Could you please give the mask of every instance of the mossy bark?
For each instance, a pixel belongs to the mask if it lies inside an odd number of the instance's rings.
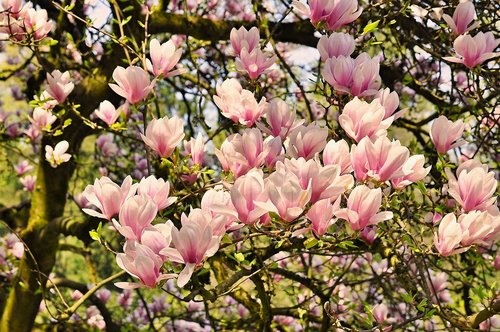
[[[51,226],[51,222],[63,214],[68,186],[68,182],[73,169],[71,163],[53,169],[47,162],[43,161],[38,165],[36,186],[33,194],[29,220],[27,226],[21,233],[21,237],[28,247],[20,263],[19,270],[12,284],[12,288],[6,302],[0,323],[0,331],[31,331],[39,308],[47,277],[54,265],[58,242],[58,232]]]

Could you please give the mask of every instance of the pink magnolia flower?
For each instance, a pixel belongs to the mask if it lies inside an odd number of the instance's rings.
[[[184,141],[183,143],[185,151],[184,150],[183,155],[190,155],[189,165],[196,165],[200,166],[200,167],[204,165],[205,152],[206,148],[201,133],[198,133],[196,139],[192,137],[189,141]]]
[[[340,167],[340,171],[341,175],[347,174],[352,172],[351,159],[350,151],[348,143],[344,140],[335,141],[333,140],[329,140],[323,151],[323,161],[324,165],[336,165]]]
[[[454,42],[454,47],[457,57],[444,57],[445,60],[452,62],[464,64],[466,67],[471,68],[481,64],[487,60],[499,56],[500,53],[494,51],[500,43],[500,39],[495,39],[495,38],[492,32],[480,32],[473,37],[469,35],[459,35]]]
[[[149,45],[151,61],[147,58],[146,62],[148,70],[156,76],[163,75],[163,77],[170,77],[175,76],[181,74],[185,72],[183,69],[171,70],[176,66],[179,61],[182,54],[182,49],[176,49],[174,42],[171,40],[161,45],[157,39],[152,39]]]
[[[70,81],[72,80],[68,71],[62,73],[58,70],[54,70],[51,74],[47,73],[47,80],[48,86],[46,90],[50,97],[51,97],[55,100],[60,104],[64,102],[68,95],[72,92],[74,88],[74,83]]]
[[[176,147],[185,135],[183,131],[184,129],[182,120],[175,116],[169,119],[166,115],[165,117],[158,119],[153,119],[148,125],[145,132],[145,135],[141,134],[143,141],[147,145],[162,158],[167,158],[171,156]]]
[[[344,56],[332,57],[327,59],[321,73],[324,79],[340,94],[348,93],[354,96],[370,96],[376,94],[381,84],[381,79],[379,74],[380,64],[377,58],[371,59],[367,53],[362,53],[355,59]]]
[[[144,195],[136,195],[125,200],[122,205],[119,212],[118,221],[113,218],[113,224],[120,234],[121,234],[128,240],[133,240],[140,241],[144,229],[149,226],[156,216],[157,212],[158,212],[156,203],[148,196]]]
[[[445,215],[441,221],[439,226],[438,231],[434,238],[434,244],[438,251],[441,256],[447,256],[461,252],[466,251],[463,249],[456,249],[460,243],[463,237],[461,227],[457,222],[455,215],[452,213],[448,213],[450,214]]]
[[[286,150],[287,154],[294,158],[298,158],[302,157],[306,159],[312,159],[316,154],[321,152],[327,144],[328,129],[319,127],[317,124],[312,123],[306,126],[301,125],[294,129],[289,135],[289,141]]]
[[[65,152],[69,149],[69,143],[64,140],[56,144],[54,148],[52,146],[48,145],[45,146],[45,158],[54,169],[63,163],[70,161],[71,155]]]
[[[354,230],[361,230],[368,226],[377,224],[380,222],[393,218],[393,213],[389,211],[378,212],[381,206],[382,196],[382,192],[380,188],[372,189],[364,185],[361,185],[354,188],[350,194],[347,203],[347,208],[341,209],[335,213],[336,216],[349,222],[350,227]]]
[[[256,128],[244,130],[243,134],[233,134],[228,137],[221,147],[221,150],[216,150],[215,153],[223,165],[223,170],[231,170],[236,177],[243,175],[253,168],[259,168],[264,162],[270,151],[272,142],[270,141],[264,142],[261,131]]]
[[[273,99],[269,104],[265,111],[265,115],[266,121],[270,128],[270,129],[258,122],[257,125],[261,131],[267,134],[271,135],[275,137],[280,137],[283,142],[288,135],[288,134],[303,123],[306,120],[298,120],[296,117],[296,110],[290,111],[289,107],[285,101],[278,99]]]
[[[354,38],[350,34],[342,33],[338,33],[334,32],[329,36],[322,35],[317,45],[317,48],[320,54],[322,61],[326,61],[328,58],[342,56],[349,57],[354,51],[356,44]]]
[[[269,210],[276,213],[285,221],[290,222],[296,219],[303,213],[305,206],[309,201],[311,197],[311,183],[307,188],[303,189],[297,176],[284,168],[279,168],[268,177],[265,182],[265,186],[268,193],[271,204]]]
[[[23,7],[23,0],[3,0],[0,4],[0,9],[3,11],[7,11],[10,16],[14,18],[18,18],[20,15],[22,11]]]
[[[115,283],[116,286],[123,289],[130,289],[145,286],[149,288],[154,288],[162,280],[174,278],[176,274],[162,274],[161,269],[164,261],[148,247],[133,241],[127,241],[124,246],[124,253],[117,254],[116,261],[119,267],[127,272],[127,273],[140,280],[140,282],[121,282]]]
[[[264,160],[264,165],[270,169],[274,168],[277,162],[284,160],[285,156],[284,155],[284,150],[282,146],[282,141],[280,137],[276,137],[268,136],[264,141],[264,145],[270,149],[267,155]]]
[[[303,157],[298,159],[285,159],[284,163],[278,162],[276,166],[277,171],[282,167],[296,175],[299,178],[302,189],[307,190],[310,184],[311,186],[311,195],[310,202],[313,203],[323,199],[328,199],[331,201],[336,199],[354,184],[354,179],[350,174],[344,175],[340,175],[340,167],[336,165],[330,165],[322,166],[316,159],[305,160]]]
[[[140,239],[140,243],[146,246],[151,249],[154,253],[158,255],[164,260],[166,260],[166,256],[165,256],[160,253],[164,248],[169,248],[171,241],[171,231],[174,226],[170,220],[166,222],[157,224],[152,226],[148,226],[143,229]]]
[[[40,130],[49,129],[52,124],[57,120],[57,117],[50,111],[40,107],[36,107],[33,111],[32,117],[30,118],[30,122],[34,125]]]
[[[23,26],[28,33],[33,33],[34,39],[38,41],[46,37],[55,25],[54,21],[48,19],[48,14],[46,10],[42,9],[26,8],[22,14],[23,22]]]
[[[195,268],[202,263],[205,258],[213,256],[218,250],[221,238],[220,236],[215,236],[212,228],[210,224],[211,220],[210,214],[198,209],[193,209],[187,217],[184,213],[181,217],[182,226],[179,231],[176,227],[172,227],[172,241],[175,248],[165,248],[160,253],[164,255],[174,262],[185,264],[184,268],[178,277],[177,284],[180,288],[186,285],[193,273]]]
[[[363,138],[366,137],[373,139],[387,135],[387,129],[392,123],[394,117],[390,117],[384,120],[385,113],[385,109],[380,103],[378,99],[374,99],[370,104],[355,97],[354,99],[347,103],[343,109],[341,114],[338,119],[340,126],[344,129],[348,136],[358,142]]]
[[[493,196],[496,190],[497,184],[494,172],[488,172],[488,166],[481,164],[474,160],[469,160],[460,165],[456,172],[457,178],[447,169],[445,170],[449,180],[448,187],[448,192],[461,206],[465,212],[476,210],[485,211],[490,207],[496,203],[496,196]]]
[[[21,176],[30,171],[33,170],[34,167],[32,165],[31,166],[27,160],[21,160],[18,164],[14,165],[14,170],[15,170],[17,175],[20,176]]]
[[[458,219],[458,223],[460,224],[462,235],[461,245],[466,246],[470,246],[474,244],[486,245],[487,244],[486,240],[490,234],[492,234],[495,230],[494,222],[498,223],[500,221],[498,217],[496,218],[487,212],[475,211],[468,212],[470,213],[460,215]]]
[[[177,197],[169,197],[170,187],[170,183],[160,178],[156,179],[154,175],[151,175],[145,178],[142,178],[137,188],[138,195],[146,195],[156,204],[158,212],[166,208],[172,204],[177,200]]]
[[[324,235],[330,226],[334,224],[336,220],[333,218],[336,211],[338,211],[340,203],[340,198],[338,198],[333,205],[329,199],[320,200],[313,204],[309,210],[306,215],[307,219],[311,221],[312,225],[311,227],[315,234],[320,236]]]
[[[266,108],[267,104],[266,100],[264,96],[258,104],[252,92],[248,90],[243,89],[240,84],[236,79],[228,79],[216,87],[217,93],[214,97],[214,101],[221,111],[224,116],[237,123],[250,127],[258,120],[259,120]]]
[[[328,30],[333,31],[356,20],[360,16],[362,12],[362,8],[358,7],[358,3],[357,0],[329,0],[335,4],[332,11],[328,16],[326,21]]]
[[[36,183],[36,179],[37,177],[33,175],[27,175],[19,179],[20,182],[23,186],[23,188],[25,191],[32,192],[34,191]]]
[[[88,201],[91,204],[101,211],[101,212],[86,208],[81,210],[90,215],[99,218],[110,220],[114,216],[119,213],[121,207],[124,201],[135,194],[136,190],[137,184],[132,185],[132,177],[127,176],[120,187],[107,177],[103,177],[95,180],[93,185],[87,185],[83,193],[83,195]]]
[[[263,52],[260,48],[256,48],[250,51],[245,48],[243,48],[240,53],[240,57],[236,59],[236,69],[241,72],[248,74],[249,78],[253,80],[257,79],[261,74],[264,74],[270,71],[270,67],[276,62],[276,56],[271,56]]]
[[[255,49],[259,47],[259,43],[260,37],[259,31],[257,27],[253,27],[248,31],[243,26],[238,29],[234,28],[231,31],[230,36],[230,40],[233,50],[233,54],[239,56],[242,50],[245,49],[249,52],[251,52]]]
[[[231,196],[229,192],[222,190],[216,187],[215,189],[211,189],[206,192],[203,196],[201,200],[201,209],[205,212],[210,213],[212,219],[211,226],[215,235],[220,236],[224,234],[227,229],[231,229],[231,226],[236,219],[234,215],[222,213],[218,213],[221,209],[223,210],[228,209],[234,211],[234,207],[231,200]]]
[[[466,142],[458,139],[461,137],[464,130],[465,126],[462,120],[459,120],[455,122],[449,121],[445,116],[441,116],[434,120],[431,126],[430,135],[431,139],[435,146],[438,153],[444,154],[448,151],[464,144]]]
[[[389,310],[387,306],[383,303],[382,303],[374,306],[372,310],[373,314],[374,317],[378,324],[383,324],[388,318]]]
[[[352,22],[358,18],[363,10],[360,7],[358,10],[358,4],[356,0],[309,0],[307,6],[298,1],[294,1],[293,4],[297,9],[310,19],[312,24],[315,25],[320,22],[326,23],[327,29],[333,31],[343,26]]]
[[[264,203],[268,202],[269,198],[264,186],[263,174],[261,170],[252,170],[236,180],[230,190],[231,200],[235,209],[237,219],[246,224],[253,224],[260,218],[269,212],[266,207],[262,207],[257,202]]]
[[[460,35],[477,27],[481,22],[477,22],[468,27],[470,23],[474,20],[475,12],[474,4],[470,1],[466,1],[458,4],[451,18],[448,14],[443,14],[442,17],[456,35]]]
[[[126,68],[119,66],[113,71],[113,78],[117,84],[109,84],[110,88],[116,93],[126,99],[129,103],[134,104],[144,100],[148,95],[152,89],[156,81],[154,80],[150,82],[149,74],[141,68],[136,66],[130,66]]]
[[[405,147],[401,145],[399,141],[395,141],[391,142],[387,137],[380,137],[374,142],[366,137],[360,140],[359,144],[351,146],[351,161],[355,176],[358,181],[364,181],[371,178],[379,182],[385,182],[385,181],[402,177],[406,175],[403,166],[409,158],[409,150]]]
[[[393,116],[395,120],[402,116],[406,110],[402,110],[394,114],[399,106],[399,96],[395,91],[391,92],[389,88],[380,89],[374,97],[379,100],[380,104],[384,107],[385,113],[384,120],[392,116]]]
[[[114,143],[113,134],[109,133],[109,134],[100,135],[97,139],[96,142],[96,146],[98,150],[100,150],[101,154],[106,157],[114,156],[118,154],[119,150],[118,146]]]
[[[96,110],[95,111],[95,115],[109,126],[113,125],[117,120],[120,115],[121,111],[120,109],[117,110],[113,104],[107,100],[106,100],[102,102],[101,102],[98,109]]]
[[[411,184],[418,181],[423,179],[430,172],[431,166],[424,168],[425,158],[423,155],[416,155],[409,157],[407,161],[403,164],[403,171],[406,175],[405,174],[403,177],[391,179],[391,183],[394,189],[402,189]]]

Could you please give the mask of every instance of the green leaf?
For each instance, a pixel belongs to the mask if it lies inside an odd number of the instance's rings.
[[[236,253],[234,256],[237,261],[241,263],[242,262],[245,260],[245,256],[241,253]]]
[[[304,241],[304,247],[305,245],[306,249],[308,249],[312,248],[318,244],[318,240],[317,239],[313,237],[314,238],[310,238]]]
[[[124,26],[131,20],[132,16],[128,16],[128,17],[124,19],[121,23],[122,26]]]
[[[425,311],[425,308],[427,304],[427,299],[424,298],[417,306],[417,310],[421,312]]]
[[[377,28],[380,21],[381,20],[377,20],[377,21],[370,23],[365,26],[363,30],[363,35],[368,33],[371,32]]]
[[[99,235],[95,230],[91,230],[89,233],[90,237],[94,240],[99,242],[100,243],[101,241]]]

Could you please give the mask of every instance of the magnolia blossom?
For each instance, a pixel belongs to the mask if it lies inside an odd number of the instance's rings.
[[[270,68],[276,61],[275,56],[271,56],[263,52],[260,48],[256,48],[250,51],[245,48],[243,48],[240,53],[240,57],[236,59],[236,67],[238,71],[248,74],[249,78],[253,80],[257,79],[260,75],[269,72]]]
[[[23,20],[22,26],[28,33],[32,33],[35,40],[40,40],[46,37],[55,25],[54,21],[48,19],[48,14],[46,10],[42,9],[27,8],[23,10],[22,18]]]
[[[339,209],[340,203],[340,198],[338,198],[333,205],[329,199],[324,199],[316,202],[309,210],[306,215],[307,219],[311,221],[312,225],[311,228],[316,235],[320,236],[324,235],[330,226],[335,222],[334,215]]]
[[[249,52],[251,52],[255,49],[259,47],[259,43],[260,37],[259,31],[257,27],[253,27],[248,31],[243,26],[238,29],[234,28],[231,31],[230,35],[230,39],[231,45],[233,49],[233,54],[239,56],[242,50],[245,49]]]
[[[36,179],[37,177],[33,175],[27,175],[25,176],[20,178],[19,180],[22,185],[24,190],[29,192],[33,192],[35,188],[36,183]]]
[[[488,236],[494,232],[495,232],[495,224],[500,224],[500,216],[494,216],[487,212],[476,211],[472,211],[467,214],[463,214],[459,216],[458,221],[460,225],[462,233],[462,237],[461,244],[464,246],[469,246],[473,244],[479,244],[485,245],[488,243],[484,240],[488,239]]]
[[[500,43],[500,39],[496,39],[492,32],[480,32],[473,37],[469,35],[460,35],[454,42],[454,48],[458,57],[444,57],[445,60],[452,62],[464,64],[466,67],[471,68],[481,64],[487,60],[499,56],[500,53],[494,51]]]
[[[392,179],[391,183],[394,189],[402,189],[411,184],[418,181],[423,179],[430,172],[431,166],[424,168],[425,158],[423,155],[415,155],[408,158],[408,159],[404,164],[402,169],[404,174],[407,174],[402,177]]]
[[[395,91],[391,92],[389,88],[380,89],[374,97],[379,100],[380,104],[384,107],[385,113],[384,120],[392,116],[393,116],[395,121],[405,113],[405,109],[400,111],[395,113],[395,112],[399,106],[399,96]]]
[[[220,109],[223,115],[235,122],[250,127],[258,120],[259,120],[266,108],[267,104],[266,99],[263,97],[258,104],[253,94],[253,93],[248,90],[243,89],[240,84],[236,79],[228,79],[216,87],[217,93],[214,97],[214,102]]]
[[[14,18],[18,18],[20,15],[22,11],[23,7],[23,0],[3,0],[0,4],[0,10],[7,11],[8,11],[9,15]]]
[[[183,155],[189,155],[189,165],[196,165],[200,166],[200,167],[204,165],[205,152],[206,148],[201,133],[198,133],[196,139],[192,137],[189,141],[184,141],[183,143],[185,151],[184,150]]]
[[[297,176],[302,189],[307,190],[311,185],[311,195],[310,202],[314,203],[320,200],[327,199],[331,201],[336,199],[344,192],[353,186],[354,182],[353,178],[350,174],[344,175],[340,175],[340,167],[336,165],[330,165],[322,166],[316,159],[305,160],[303,157],[298,159],[285,159],[283,163],[279,162],[276,165],[276,169],[284,168]]]
[[[301,125],[294,129],[289,136],[289,141],[286,150],[287,154],[295,158],[302,157],[306,159],[310,159],[323,150],[326,145],[328,134],[328,129],[319,127],[317,124],[312,123],[307,126]]]
[[[293,4],[297,9],[310,19],[312,24],[315,25],[320,22],[324,22],[328,30],[333,31],[356,20],[362,14],[362,8],[358,8],[357,0],[309,0],[307,6],[298,1],[294,1]]]
[[[364,185],[361,185],[354,188],[350,194],[347,203],[347,208],[341,209],[335,213],[337,217],[348,221],[350,226],[354,230],[361,230],[368,226],[377,224],[380,222],[391,219],[393,217],[393,213],[389,211],[378,212],[381,206],[382,192],[380,188],[372,189]]]
[[[340,167],[340,171],[342,175],[347,174],[352,172],[351,159],[350,151],[348,143],[344,140],[335,141],[330,139],[325,147],[322,154],[323,160],[324,165],[336,165]]]
[[[215,235],[210,224],[211,220],[211,215],[199,209],[193,209],[188,215],[182,214],[181,219],[182,227],[179,229],[173,226],[171,235],[174,248],[165,248],[160,253],[169,259],[174,262],[185,264],[184,268],[178,277],[177,284],[180,288],[186,285],[193,273],[195,268],[202,263],[205,258],[213,256],[217,252],[220,243],[221,237]]]
[[[71,159],[71,154],[66,153],[69,147],[69,143],[64,140],[56,144],[54,148],[52,146],[48,145],[45,146],[45,157],[52,167],[55,168],[63,163],[67,162]]]
[[[434,120],[431,126],[430,135],[431,139],[439,153],[444,154],[449,150],[465,144],[465,141],[458,139],[461,137],[464,130],[465,126],[462,120],[458,120],[455,122],[448,120],[445,116],[441,116]]]
[[[132,185],[132,178],[127,176],[120,187],[107,177],[103,177],[95,180],[93,185],[87,185],[82,195],[88,200],[88,202],[101,211],[101,212],[86,208],[82,209],[85,213],[95,217],[109,220],[119,212],[124,201],[135,194],[137,186],[137,184]]]
[[[133,241],[127,241],[124,246],[124,253],[121,253],[116,256],[116,261],[119,267],[134,277],[139,279],[141,283],[133,282],[119,282],[115,284],[118,288],[129,289],[145,286],[149,288],[153,288],[162,280],[174,278],[176,274],[164,274],[160,272],[164,261],[148,247]]]
[[[485,211],[496,203],[496,196],[493,196],[496,190],[497,184],[494,172],[488,172],[488,166],[480,163],[474,160],[469,160],[460,165],[456,172],[456,177],[447,169],[445,170],[449,180],[448,187],[448,192],[461,206],[465,212],[476,210]]]
[[[211,222],[211,226],[215,235],[220,236],[224,234],[227,229],[231,229],[234,221],[236,221],[236,217],[234,215],[225,213],[220,213],[218,212],[222,209],[223,212],[227,209],[234,211],[234,207],[231,200],[231,196],[229,192],[222,190],[219,186],[214,189],[209,189],[202,197],[200,205],[202,210],[206,212],[210,213],[212,219]]]
[[[162,44],[161,45],[157,39],[152,39],[149,44],[151,60],[147,59],[146,62],[148,70],[156,76],[163,75],[163,77],[170,77],[184,73],[185,71],[181,69],[172,70],[176,65],[179,61],[182,54],[182,49],[176,49],[174,42],[170,40]]]
[[[139,102],[145,99],[153,88],[155,81],[150,82],[149,74],[140,67],[134,66],[130,66],[125,69],[119,65],[113,72],[113,78],[117,84],[109,84],[110,88],[116,93],[127,100],[129,103],[134,104]]]
[[[103,156],[109,157],[110,156],[114,156],[118,154],[119,150],[118,146],[114,143],[113,133],[108,134],[101,135],[97,138],[96,142],[96,146]]]
[[[14,170],[15,170],[17,175],[20,176],[21,176],[30,171],[33,170],[34,167],[33,166],[29,164],[28,160],[21,160],[18,164],[14,165]]]
[[[323,77],[338,93],[342,94],[347,93],[356,96],[370,96],[376,94],[381,84],[381,79],[379,75],[380,64],[378,59],[369,57],[368,53],[362,53],[355,59],[345,56],[332,57],[327,59],[321,72]]]
[[[172,204],[177,200],[177,197],[169,197],[170,187],[170,183],[160,178],[156,179],[154,175],[151,175],[145,178],[142,178],[137,188],[137,193],[140,195],[146,195],[156,204],[158,212],[166,208]]]
[[[434,244],[441,256],[447,256],[461,252],[465,251],[467,249],[456,249],[459,245],[463,238],[461,227],[457,222],[455,215],[452,213],[450,213],[444,216],[439,225],[438,233],[434,236]]]
[[[234,215],[242,222],[246,224],[254,224],[261,217],[268,213],[267,205],[263,207],[258,203],[266,203],[269,199],[264,183],[262,170],[253,170],[236,180],[230,190],[231,200],[234,207],[235,211],[228,211],[227,214]]]
[[[322,61],[326,61],[328,58],[342,56],[349,57],[354,51],[356,44],[354,38],[350,34],[342,33],[338,33],[334,32],[329,36],[322,35],[317,45],[317,48],[320,54]]]
[[[101,102],[98,109],[96,110],[95,111],[95,115],[109,126],[113,125],[117,120],[121,113],[120,109],[117,110],[112,103],[107,100]]]
[[[268,128],[260,123],[257,123],[257,125],[262,132],[266,133],[275,137],[280,137],[283,142],[289,133],[299,126],[304,123],[305,120],[301,120],[297,119],[295,109],[291,112],[287,103],[280,99],[273,99],[269,104],[265,111],[265,116],[266,122],[270,128]]]
[[[301,187],[299,179],[295,174],[283,168],[279,168],[267,178],[265,182],[270,201],[271,202],[269,210],[276,213],[285,221],[290,222],[299,217],[303,213],[305,206],[309,201],[311,197],[311,182],[305,190]]]
[[[162,158],[168,158],[173,152],[176,147],[185,135],[183,131],[184,129],[182,120],[175,116],[169,119],[166,115],[165,117],[158,119],[153,119],[148,125],[145,132],[145,135],[141,134],[143,141],[147,145]]]
[[[399,141],[395,141],[391,142],[387,137],[380,137],[373,142],[367,137],[360,140],[359,144],[351,146],[351,161],[355,176],[358,181],[364,181],[371,178],[379,182],[384,182],[388,180],[400,178],[406,175],[403,166],[409,158],[409,150],[405,147],[401,145]]]
[[[120,209],[119,214],[118,221],[113,220],[113,224],[118,231],[128,240],[133,240],[140,241],[143,231],[146,227],[150,226],[158,211],[156,203],[148,196],[144,195],[136,195],[138,196],[133,196],[125,200]]]
[[[341,127],[346,131],[347,135],[357,142],[359,142],[362,138],[367,137],[373,140],[379,137],[386,136],[387,130],[392,123],[394,117],[390,117],[384,120],[385,110],[377,98],[370,103],[361,100],[356,97],[346,104],[338,120]]]
[[[38,107],[33,110],[32,118],[31,116],[30,120],[38,129],[42,130],[50,128],[50,127],[57,119],[57,117],[50,111],[40,107]]]
[[[443,14],[442,17],[456,35],[460,35],[477,27],[480,23],[479,21],[469,26],[470,23],[474,20],[475,12],[474,4],[470,1],[465,1],[458,4],[451,18],[448,14]]]
[[[70,81],[72,80],[68,71],[62,73],[58,70],[55,70],[51,73],[47,73],[47,81],[48,85],[46,91],[49,95],[51,97],[55,100],[60,104],[64,102],[68,95],[72,92],[74,88],[74,83]]]

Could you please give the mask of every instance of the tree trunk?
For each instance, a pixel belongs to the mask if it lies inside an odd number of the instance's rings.
[[[42,151],[37,173],[37,180],[35,189],[33,193],[28,227],[21,232],[21,237],[27,246],[29,250],[25,250],[25,254],[21,260],[18,272],[12,283],[12,287],[2,314],[0,325],[0,331],[31,331],[39,308],[47,278],[55,263],[55,257],[58,245],[58,233],[51,225],[51,221],[63,215],[68,186],[68,182],[75,167],[70,162],[53,169],[44,159],[44,153]]]

